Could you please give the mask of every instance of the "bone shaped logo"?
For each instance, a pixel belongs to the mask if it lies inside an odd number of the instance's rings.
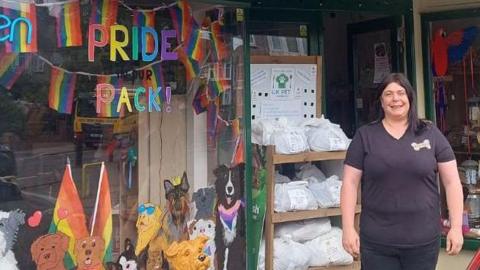
[[[422,148],[431,149],[430,141],[427,139],[426,138],[423,142],[419,143],[415,143],[415,142],[411,144],[411,145],[415,151],[420,151]]]

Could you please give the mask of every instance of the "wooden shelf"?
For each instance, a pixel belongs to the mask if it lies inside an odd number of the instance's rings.
[[[360,261],[354,261],[353,263],[349,265],[339,266],[335,266],[319,267],[310,267],[309,270],[359,270],[361,269],[361,265]]]
[[[338,216],[342,214],[340,208],[319,208],[321,209],[290,212],[274,213],[272,219],[272,223],[281,223],[285,222],[301,220],[317,218],[323,217]],[[361,213],[361,205],[357,205],[354,213]]]
[[[294,163],[327,160],[340,160],[345,159],[346,155],[346,151],[333,151],[331,152],[307,152],[296,154],[287,155],[285,154],[274,154],[272,158],[273,158],[273,164]]]

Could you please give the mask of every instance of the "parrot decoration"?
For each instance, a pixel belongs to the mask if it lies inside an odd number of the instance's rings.
[[[448,36],[442,27],[435,31],[431,44],[432,52],[431,50],[432,58],[432,71],[435,76],[444,76],[446,75],[449,62],[451,63],[455,63],[463,59],[464,55],[465,55],[477,36],[479,31],[477,26],[472,26],[450,33]]]

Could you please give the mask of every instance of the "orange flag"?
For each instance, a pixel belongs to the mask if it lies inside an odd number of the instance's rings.
[[[108,173],[104,163],[102,163],[95,206],[94,210],[93,217],[90,234],[92,236],[98,236],[103,238],[105,242],[105,249],[103,255],[103,261],[104,263],[112,261],[112,212],[110,191]]]

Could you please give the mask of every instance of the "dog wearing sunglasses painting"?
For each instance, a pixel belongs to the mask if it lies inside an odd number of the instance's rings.
[[[188,193],[189,185],[186,173],[184,172],[182,177],[174,177],[173,179],[164,181],[164,185],[167,202],[168,219],[170,236],[170,241],[178,241],[187,240],[188,238],[187,219],[189,215],[189,202],[190,202]]]
[[[151,203],[145,203],[139,205],[138,210],[138,216],[136,224],[137,232],[138,237],[135,249],[135,255],[139,256],[140,254],[154,238],[158,235],[163,223],[163,213],[159,206]]]

